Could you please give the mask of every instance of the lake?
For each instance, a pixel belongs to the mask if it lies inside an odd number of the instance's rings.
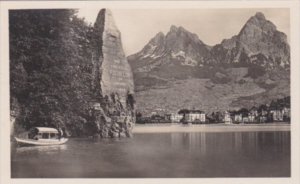
[[[150,178],[157,177],[161,178],[178,177],[290,177],[291,171],[290,131],[285,131],[263,132],[212,132],[168,133],[138,133],[132,138],[98,140],[73,138],[68,141],[65,145],[45,147],[18,147],[12,146],[11,159],[11,172],[12,178],[138,178],[143,177]]]

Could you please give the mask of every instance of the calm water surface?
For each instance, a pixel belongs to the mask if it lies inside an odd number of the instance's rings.
[[[198,133],[174,133],[136,134],[130,139],[110,140],[70,139],[66,145],[46,147],[24,147],[12,148],[12,178],[105,178],[110,177],[117,178],[140,177],[290,177],[290,132],[252,132],[202,133]]]

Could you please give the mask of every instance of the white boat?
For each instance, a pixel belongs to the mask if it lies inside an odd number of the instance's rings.
[[[15,139],[20,146],[41,146],[60,145],[65,143],[69,140],[66,138],[62,137],[62,136],[57,129],[53,128],[43,127],[36,127],[32,129],[31,129],[28,134],[28,138],[19,138],[15,137]]]

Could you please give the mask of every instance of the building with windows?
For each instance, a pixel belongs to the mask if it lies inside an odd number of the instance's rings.
[[[185,114],[184,119],[187,122],[195,122],[199,121],[201,123],[205,123],[206,121],[206,116],[204,112],[199,110],[191,110]]]
[[[225,111],[224,116],[224,123],[227,124],[232,124],[232,122],[231,113],[227,111]]]
[[[283,109],[274,109],[270,110],[270,113],[272,116],[273,121],[283,121],[284,112]]]
[[[171,122],[173,123],[177,123],[181,121],[183,117],[183,114],[173,113],[172,113],[170,117]]]

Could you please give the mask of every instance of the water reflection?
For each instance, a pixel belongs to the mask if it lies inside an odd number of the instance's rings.
[[[58,152],[62,151],[67,150],[67,146],[66,144],[64,145],[59,145],[43,146],[33,146],[21,147],[17,147],[15,150],[17,154],[25,153],[28,152],[32,153],[33,152],[37,153],[50,154],[56,154]]]
[[[206,145],[207,147],[206,140],[206,133],[174,133],[172,134],[171,135],[171,145],[173,149],[179,149],[182,147],[184,147],[187,152],[187,150],[190,152],[198,152],[202,154],[206,154]]]
[[[176,149],[180,149],[183,147],[190,152],[196,152],[203,155],[207,154],[207,152],[217,151],[224,152],[229,152],[233,154],[247,154],[247,152],[252,154],[252,156],[258,156],[261,150],[268,149],[274,149],[274,151],[278,151],[285,152],[290,150],[286,150],[286,146],[290,146],[288,145],[284,146],[283,144],[286,144],[290,142],[290,132],[279,132],[275,133],[271,132],[235,132],[219,133],[201,132],[196,133],[175,133],[171,134],[171,146]]]
[[[12,151],[12,178],[76,178],[112,178],[145,177],[258,177],[290,177],[290,132],[214,132],[191,132],[189,133],[154,133],[138,134],[130,139],[107,139],[103,140],[81,139],[70,139],[67,144],[57,146],[35,147],[19,147]]]

